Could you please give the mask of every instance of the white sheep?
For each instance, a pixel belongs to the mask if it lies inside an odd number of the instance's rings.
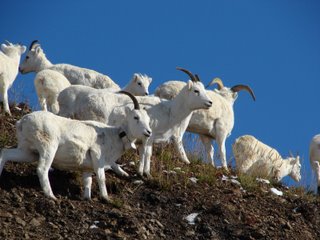
[[[238,91],[245,90],[249,92],[254,100],[256,100],[254,94],[250,87],[245,85],[237,85],[231,88],[225,87],[220,78],[214,78],[207,87],[216,83],[218,84],[218,90],[207,90],[206,92],[213,104],[209,110],[198,110],[193,112],[188,126],[187,131],[198,134],[204,146],[205,146],[207,162],[211,162],[212,165],[215,166],[214,159],[214,150],[212,140],[216,141],[218,145],[222,165],[227,171],[226,151],[225,144],[226,138],[230,135],[234,125],[234,116],[233,105],[238,95]],[[161,98],[170,99],[174,97],[185,85],[185,83],[180,81],[169,81],[159,86],[155,91],[155,95]],[[181,156],[184,158],[187,156]]]
[[[149,95],[149,89],[148,91],[149,86],[152,81],[152,78],[148,77],[147,75],[143,75],[139,73],[135,73],[130,81],[122,90],[130,93],[134,95],[135,96],[142,96]]]
[[[57,98],[60,92],[71,85],[67,78],[59,72],[49,69],[44,69],[36,74],[34,82],[38,97],[42,110],[46,111],[48,110],[56,114],[59,112],[59,105],[57,101]],[[135,96],[143,96],[149,94],[148,89],[152,79],[146,75],[135,73],[127,86],[124,87],[123,90],[132,94]],[[110,91],[118,91],[117,89],[107,88]]]
[[[8,90],[12,85],[18,73],[18,69],[21,56],[26,50],[26,47],[22,45],[18,44],[13,44],[9,42],[6,43],[8,44],[1,44],[0,59],[0,93],[2,96],[4,111],[10,115],[11,115],[10,108],[9,110],[8,95]]]
[[[180,141],[187,126],[192,112],[198,109],[207,109],[211,107],[212,103],[206,94],[203,84],[196,79],[189,71],[178,68],[191,76],[192,81],[188,81],[175,98],[169,101],[165,100],[161,100],[157,97],[151,96],[137,97],[141,105],[145,107],[151,119],[150,125],[153,132],[152,136],[148,139],[139,147],[140,157],[140,162],[138,172],[141,175],[146,174],[148,177],[150,174],[150,160],[152,152],[152,146],[154,142],[160,142],[167,141],[172,138],[177,138],[176,145],[177,151],[183,151],[180,155],[184,153],[183,147]],[[67,117],[72,117],[83,120],[88,120],[92,119],[114,125],[120,124],[124,115],[123,107],[129,102],[127,96],[113,96],[105,90],[93,89],[83,86],[71,86],[61,92],[58,99],[60,110],[59,115]],[[185,162],[190,163],[187,159]]]
[[[58,72],[50,69],[44,69],[36,74],[34,81],[34,83],[36,90],[39,102],[41,106],[42,110],[46,111],[50,111],[56,114],[59,112],[59,105],[57,101],[57,98],[60,92],[71,85],[67,78],[65,76]]]
[[[310,164],[315,174],[317,183],[317,191],[319,195],[320,193],[320,134],[318,134],[313,137],[310,144],[309,154]]]
[[[52,64],[46,57],[40,45],[36,39],[31,44],[28,52],[24,60],[21,64],[19,70],[23,74],[31,72],[38,72],[45,69],[49,69],[57,71],[64,75],[68,79],[71,84],[77,84],[89,86],[95,88],[112,88],[116,90],[120,90],[119,86],[111,80],[111,78],[107,76],[92,70],[75,66],[68,64]]]
[[[300,160],[299,156],[295,157],[290,157],[286,159],[283,159],[276,149],[274,149],[258,140],[254,137],[250,135],[245,135],[236,139],[235,143],[232,146],[234,156],[236,163],[236,168],[239,172],[248,174],[253,176],[260,177],[274,178],[275,180],[280,181],[284,177],[288,175],[296,181],[299,182],[301,178],[301,167]]]
[[[138,103],[134,96],[127,93],[134,102],[134,109],[126,108],[126,115],[120,127],[112,127],[99,122],[91,121],[81,121],[64,118],[45,111],[34,112],[24,116],[16,125],[17,129],[18,147],[14,149],[2,149],[0,156],[0,176],[4,166],[7,161],[20,162],[38,162],[37,171],[41,186],[46,196],[56,199],[52,191],[49,180],[48,175],[51,165],[55,168],[66,170],[77,171],[83,172],[83,180],[85,188],[84,193],[84,199],[91,199],[91,193],[92,173],[96,173],[101,198],[105,200],[109,200],[105,183],[105,168],[112,168],[121,174],[123,170],[119,168],[116,162],[128,147],[132,146],[137,138],[141,139],[148,138],[151,134],[151,130],[149,126],[150,119],[146,111],[140,108]]]

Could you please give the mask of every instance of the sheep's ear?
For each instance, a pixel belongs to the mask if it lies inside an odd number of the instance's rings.
[[[153,82],[152,81],[152,78],[149,77],[148,80],[149,78],[149,83]]]
[[[8,48],[7,47],[5,44],[1,44],[1,48],[3,51]]]
[[[26,49],[26,46],[21,46],[21,54],[25,53]]]
[[[134,77],[134,82],[136,82],[138,80],[138,76],[135,72],[133,79]]]
[[[191,91],[193,84],[194,83],[190,80],[187,82],[188,90]]]
[[[42,50],[40,46],[37,46],[35,49],[35,53],[38,54],[41,52],[42,52]]]
[[[127,117],[131,112],[131,109],[129,107],[125,107],[125,113]]]

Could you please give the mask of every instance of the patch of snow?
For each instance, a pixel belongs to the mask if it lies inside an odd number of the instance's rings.
[[[137,185],[138,185],[145,183],[141,180],[135,180],[133,183]]]
[[[283,196],[283,192],[278,190],[275,188],[271,188],[270,191],[275,194],[279,196]]]
[[[135,166],[135,162],[134,161],[130,161],[129,164],[129,166]]]
[[[195,223],[195,221],[196,217],[200,214],[198,213],[192,213],[190,214],[186,217],[185,218],[188,222],[190,225],[194,225]]]
[[[229,177],[228,177],[224,175],[222,175],[222,179],[220,180],[225,181],[229,181]]]
[[[237,179],[239,177],[237,176],[231,175],[232,180],[233,179]]]
[[[231,182],[237,185],[241,186],[241,184],[238,180],[232,179],[231,178]]]
[[[194,183],[197,183],[198,179],[194,177],[190,177],[189,180]]]
[[[88,228],[92,229],[94,229],[99,228],[97,227],[99,226],[95,225],[99,223],[99,221],[94,221],[94,224],[93,224]]]
[[[256,178],[256,181],[261,182],[266,184],[270,184],[270,181],[266,179],[260,178]]]

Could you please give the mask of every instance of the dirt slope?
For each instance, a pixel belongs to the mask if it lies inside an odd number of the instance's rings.
[[[271,184],[245,182],[246,178],[232,179],[230,173],[228,180],[223,180],[227,174],[196,162],[188,166],[178,162],[170,146],[164,149],[158,146],[153,159],[153,165],[152,172],[155,177],[151,180],[141,179],[135,176],[135,167],[128,159],[137,159],[134,153],[130,153],[122,160],[125,170],[129,172],[132,177],[127,179],[121,179],[111,172],[107,172],[107,187],[113,203],[104,203],[99,200],[97,187],[94,183],[93,200],[89,202],[81,200],[81,178],[79,173],[71,173],[54,170],[50,173],[50,180],[55,194],[59,200],[55,202],[43,196],[34,165],[7,163],[0,179],[0,239],[320,239],[320,201],[314,196],[310,194],[304,194],[300,189],[288,189],[279,185],[272,186],[284,192],[284,196],[278,196],[270,192]],[[15,146],[14,122],[30,110],[24,106],[20,106],[21,110],[15,109],[13,117],[0,116],[0,148]],[[192,213],[198,213],[193,225],[189,224],[185,217]],[[210,175],[199,175],[200,171],[210,171]],[[197,183],[190,181],[191,176],[199,179]],[[164,158],[163,153],[170,157]],[[182,169],[173,169],[178,166]],[[242,182],[240,186],[237,181]]]

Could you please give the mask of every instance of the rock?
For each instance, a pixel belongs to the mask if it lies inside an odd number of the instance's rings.
[[[26,222],[22,219],[19,217],[15,217],[15,220],[19,225],[24,226],[26,225]]]
[[[34,218],[30,221],[30,225],[34,227],[37,227],[41,225],[41,223],[38,219]]]

